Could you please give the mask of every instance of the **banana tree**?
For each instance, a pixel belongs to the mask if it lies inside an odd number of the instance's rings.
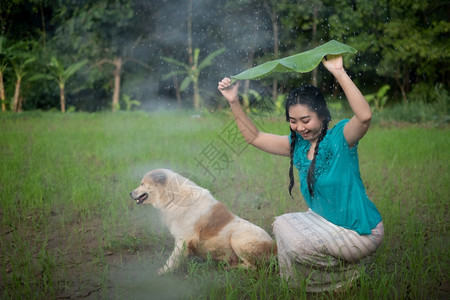
[[[134,106],[139,107],[141,104],[141,102],[137,100],[133,100],[130,95],[125,94],[124,93],[123,98],[124,103],[125,101],[126,111],[131,111],[132,107]]]
[[[26,69],[27,65],[28,65],[35,61],[36,59],[35,57],[31,57],[24,60],[18,61],[13,61],[13,63],[12,63],[16,77],[15,89],[14,98],[14,105],[13,103],[14,112],[18,112],[22,111],[22,99],[20,93],[21,85],[24,78],[27,73]]]
[[[162,77],[164,80],[176,76],[181,75],[185,76],[179,88],[180,91],[185,91],[192,83],[193,87],[193,94],[194,106],[197,111],[199,110],[202,104],[202,100],[199,89],[199,78],[202,71],[204,68],[211,66],[214,59],[225,51],[225,48],[218,49],[210,54],[203,60],[200,63],[199,61],[200,48],[195,48],[194,53],[192,64],[187,64],[169,57],[163,57],[163,60],[177,67],[181,67],[181,69],[176,70],[172,71]]]
[[[109,64],[114,66],[113,77],[114,75],[113,101],[112,99],[112,111],[114,112],[120,109],[119,98],[120,98],[121,76],[123,67],[126,63],[130,61],[138,64],[144,67],[148,70],[153,70],[150,66],[143,62],[130,56],[125,58],[118,56],[112,59],[102,59],[93,65],[98,68],[104,64]],[[137,44],[140,39],[136,40],[136,44]]]
[[[6,43],[6,38],[2,36],[0,36],[0,95],[1,107],[2,111],[6,111],[6,97],[4,83],[4,74],[8,65],[8,58],[9,48],[5,47]]]
[[[16,78],[14,98],[13,107],[14,112],[20,112],[22,109],[22,98],[20,94],[21,85],[24,79],[28,72],[28,66],[38,58],[32,54],[32,43],[24,41],[17,43],[10,48],[10,60],[13,67]]]
[[[365,96],[366,99],[372,107],[373,111],[381,111],[384,107],[388,99],[387,91],[388,92],[390,88],[390,86],[386,84],[385,84],[375,93],[370,94]]]
[[[52,79],[57,82],[60,90],[60,100],[61,110],[63,113],[66,111],[65,106],[66,102],[65,101],[65,85],[69,78],[82,68],[83,66],[87,64],[88,60],[83,60],[79,62],[72,64],[66,68],[55,58],[57,57],[52,57],[49,67],[50,72]]]
[[[3,74],[5,73],[7,66],[6,62],[4,61],[0,61],[0,94],[1,108],[3,112],[6,111],[6,95],[4,85]]]
[[[72,64],[66,68],[58,61],[56,57],[53,56],[50,61],[48,66],[50,73],[48,74],[36,74],[28,79],[31,81],[41,79],[53,80],[58,83],[60,94],[60,100],[61,112],[66,112],[65,90],[65,86],[69,78],[71,77],[85,65],[87,64],[88,60],[83,60],[79,62]]]

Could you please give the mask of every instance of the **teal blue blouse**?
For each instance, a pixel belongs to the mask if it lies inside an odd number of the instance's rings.
[[[360,234],[371,234],[371,230],[381,221],[381,216],[375,205],[370,200],[367,195],[360,175],[357,149],[358,145],[350,149],[343,133],[343,129],[349,120],[343,120],[330,129],[320,143],[316,161],[314,193],[314,198],[310,195],[307,183],[307,176],[311,161],[307,157],[307,153],[310,147],[310,142],[303,139],[300,134],[296,134],[296,141],[293,162],[299,172],[300,184],[300,190],[309,208],[329,221],[339,226],[354,230]]]

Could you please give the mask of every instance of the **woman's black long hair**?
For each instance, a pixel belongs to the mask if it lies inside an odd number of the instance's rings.
[[[318,88],[311,85],[306,85],[295,89],[288,95],[285,105],[286,121],[290,122],[289,109],[290,107],[298,104],[307,105],[311,111],[317,112],[319,119],[323,120],[323,126],[314,150],[314,156],[309,169],[307,179],[309,193],[313,198],[314,194],[313,188],[315,181],[315,171],[316,157],[318,153],[320,143],[326,135],[328,129],[328,125],[331,120],[331,116],[323,95]],[[289,186],[289,194],[292,196],[291,192],[294,185],[293,164],[294,148],[295,150],[296,133],[291,128],[290,138],[291,136],[290,153],[290,160],[289,177],[290,181]]]

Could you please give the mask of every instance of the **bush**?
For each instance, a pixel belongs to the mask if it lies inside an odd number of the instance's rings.
[[[414,123],[432,123],[437,125],[449,122],[449,116],[447,103],[448,99],[447,100],[443,99],[432,103],[427,103],[424,101],[411,101],[405,104],[397,104],[380,112],[375,115],[375,119],[386,121],[390,121]]]
[[[418,83],[414,85],[413,90],[409,93],[408,97],[411,102],[415,102],[420,101],[430,103],[437,102],[446,99],[448,100],[448,91],[441,82],[433,86],[427,83]]]

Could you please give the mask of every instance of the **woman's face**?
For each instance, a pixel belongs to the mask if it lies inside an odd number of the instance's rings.
[[[307,105],[297,104],[290,107],[288,112],[289,114],[289,121],[291,129],[296,132],[300,134],[304,139],[309,141],[312,143],[316,142],[322,130],[323,122],[318,116],[316,112],[312,111]]]

